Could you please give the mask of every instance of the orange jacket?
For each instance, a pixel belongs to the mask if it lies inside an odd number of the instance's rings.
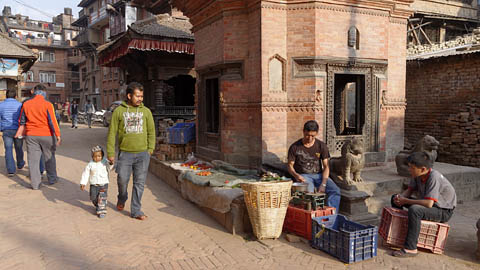
[[[55,115],[55,111],[52,103],[46,101],[42,95],[35,95],[32,99],[25,101],[21,109],[19,121],[20,125],[25,125],[26,135],[29,136],[52,136],[54,135],[58,137],[60,136],[60,131]]]

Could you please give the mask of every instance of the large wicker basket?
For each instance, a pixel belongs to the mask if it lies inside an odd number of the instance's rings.
[[[255,236],[259,239],[273,238],[274,239],[279,238],[282,232],[283,225],[291,195],[291,181],[275,181],[271,182],[262,182],[242,183],[241,186],[244,192],[244,198],[247,208]]]

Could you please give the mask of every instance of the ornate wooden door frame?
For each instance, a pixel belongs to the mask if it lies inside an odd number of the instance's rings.
[[[386,67],[385,63],[373,64],[353,64],[346,61],[343,63],[336,62],[332,63],[327,63],[327,80],[326,103],[326,142],[329,148],[330,152],[333,156],[339,156],[342,147],[345,142],[355,137],[360,137],[363,139],[366,152],[374,152],[378,151],[379,105],[379,85],[378,81],[380,77],[385,77],[386,71]],[[335,74],[340,74],[365,75],[365,121],[361,135],[337,135],[334,120],[334,112]]]

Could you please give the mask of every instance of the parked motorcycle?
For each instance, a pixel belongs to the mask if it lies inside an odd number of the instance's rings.
[[[77,122],[80,124],[86,124],[87,122],[86,113],[82,111],[79,111],[77,117]]]
[[[92,116],[92,122],[94,123],[98,122],[99,123],[103,123],[103,121],[104,115],[106,110],[98,110],[100,111],[96,111]]]

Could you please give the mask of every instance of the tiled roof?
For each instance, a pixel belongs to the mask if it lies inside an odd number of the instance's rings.
[[[194,37],[191,31],[192,26],[188,20],[171,16],[167,14],[161,14],[145,20],[136,22],[129,27],[138,34],[156,36],[173,38],[194,39]]]
[[[36,58],[36,56],[34,52],[30,49],[14,40],[7,35],[3,33],[0,33],[0,56],[16,57],[21,58]]]

